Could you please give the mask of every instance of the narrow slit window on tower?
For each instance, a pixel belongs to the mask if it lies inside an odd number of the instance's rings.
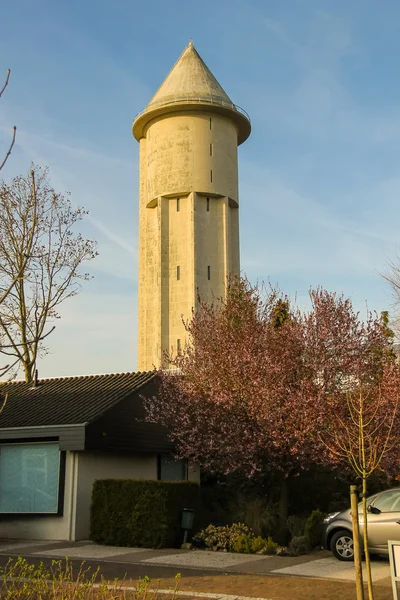
[[[212,184],[213,178],[213,173],[211,168],[210,173],[210,181]]]
[[[179,339],[177,339],[177,353],[180,354],[181,352],[181,340]]]
[[[210,199],[208,196],[206,199],[206,209],[208,213],[210,209]]]
[[[180,199],[179,196],[176,200],[176,209],[178,213],[180,210]]]
[[[213,154],[213,145],[214,144],[210,143],[210,156],[214,155]]]
[[[212,128],[212,119],[210,116],[210,131]]]
[[[209,265],[207,268],[208,281],[209,279],[210,281],[211,275],[211,269]]]
[[[180,266],[177,266],[177,280],[180,280]]]

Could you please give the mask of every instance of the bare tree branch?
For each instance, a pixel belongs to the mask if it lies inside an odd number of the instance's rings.
[[[362,496],[364,527],[363,533],[369,600],[373,600],[373,593],[368,546],[368,529],[366,496],[368,478],[376,471],[382,468],[384,460],[390,459],[390,450],[396,450],[391,459],[392,463],[397,465],[398,453],[398,428],[395,432],[399,405],[399,386],[400,374],[398,365],[394,364],[389,354],[388,361],[383,370],[381,378],[367,386],[359,386],[358,394],[354,391],[347,393],[346,398],[347,411],[342,415],[334,413],[328,416],[332,423],[321,441],[333,456],[340,458],[347,462],[355,473],[362,480]]]
[[[0,94],[0,98],[1,98],[4,92],[8,85],[10,77],[11,71],[12,70],[8,69],[6,79],[2,89],[1,88]]]
[[[0,165],[0,172],[6,163],[11,153],[15,143],[16,137],[16,126],[14,126],[13,129],[13,133],[12,140],[4,158]],[[1,98],[9,83],[9,82],[11,71],[12,70],[8,69],[6,79],[4,84],[0,92],[0,98]]]
[[[17,347],[22,345],[20,344],[13,344],[15,343],[8,345],[1,344],[1,353],[5,353],[4,350],[9,348],[13,348],[14,349],[17,345]],[[42,336],[41,335],[40,341],[42,341],[46,338],[54,331],[56,327],[54,325],[47,333]],[[27,341],[28,346],[29,345],[35,344],[36,340],[34,339]],[[9,354],[12,355],[14,354]]]
[[[4,336],[6,343],[0,351],[4,354],[16,357],[24,370],[26,382],[32,380],[38,356],[47,353],[42,341],[54,330],[54,326],[45,334],[47,321],[60,318],[56,308],[66,299],[78,293],[81,280],[88,280],[88,275],[79,271],[82,261],[91,260],[97,255],[95,242],[84,238],[74,229],[86,213],[82,208],[74,209],[67,195],[57,193],[49,184],[47,169],[33,168],[27,177],[20,176],[15,178],[10,185],[0,181],[0,335]]]
[[[5,365],[5,366],[0,368],[0,377],[3,377],[15,367],[19,363],[19,359],[17,359],[10,365]],[[0,411],[3,410],[3,406]]]
[[[16,131],[17,129],[15,125],[13,128],[13,134],[11,143],[5,156],[1,164],[0,165],[0,171],[3,168],[9,157],[10,156],[15,143],[16,137]]]

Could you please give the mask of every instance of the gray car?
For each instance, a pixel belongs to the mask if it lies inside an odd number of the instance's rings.
[[[367,500],[368,547],[371,554],[388,554],[388,540],[400,540],[400,488],[393,488],[371,496]],[[333,555],[341,561],[352,561],[354,557],[353,538],[351,516],[351,509],[340,512],[332,513],[324,519],[324,536],[323,545],[332,551]],[[360,539],[361,549],[363,546],[363,533],[364,521],[362,513],[362,505],[360,502],[359,509]]]

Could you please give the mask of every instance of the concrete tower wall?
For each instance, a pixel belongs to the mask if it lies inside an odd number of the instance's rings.
[[[250,120],[243,110],[235,106],[190,42],[181,55],[147,106],[133,121],[133,134],[140,144],[139,288],[139,371],[162,367],[165,351],[175,353],[185,345],[185,329],[181,318],[189,319],[197,304],[197,297],[207,300],[224,296],[229,275],[239,271],[238,166],[237,147],[247,139],[251,130]]]
[[[238,192],[237,130],[233,122],[226,118],[211,112],[200,113],[196,111],[167,114],[150,122],[146,129],[146,162],[147,182],[146,196],[148,201],[160,196],[180,193],[184,194],[196,190],[206,193],[222,195],[232,198],[237,202]]]
[[[149,122],[140,144],[140,223],[139,282],[139,371],[161,366],[161,358],[164,350],[177,352],[179,342],[182,348],[186,340],[182,317],[189,319],[199,292],[201,298],[210,299],[212,294],[223,297],[229,273],[239,272],[238,191],[237,131],[233,121],[212,112],[196,110],[161,116]]]

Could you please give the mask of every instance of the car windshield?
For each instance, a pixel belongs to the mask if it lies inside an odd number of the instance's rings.
[[[367,506],[373,503],[377,497],[378,495],[379,494],[375,494],[373,495],[368,497],[367,500]],[[362,502],[361,500],[358,504],[359,513],[362,509]]]
[[[374,507],[378,509],[382,512],[393,512],[400,511],[400,490],[391,490],[378,495],[372,503]]]

